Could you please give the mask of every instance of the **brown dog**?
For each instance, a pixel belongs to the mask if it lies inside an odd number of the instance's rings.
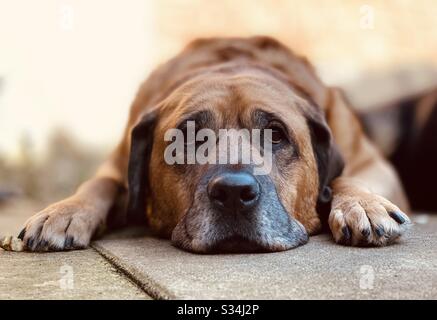
[[[359,122],[338,90],[324,86],[308,62],[275,40],[267,37],[255,37],[246,39],[206,39],[194,41],[179,55],[156,70],[142,86],[131,108],[129,121],[122,140],[110,158],[101,166],[95,177],[83,184],[73,196],[49,207],[29,219],[20,236],[31,251],[76,249],[86,247],[100,226],[105,224],[109,212],[126,187],[129,195],[128,216],[146,215],[151,230],[172,238],[174,245],[195,252],[238,251],[277,251],[289,249],[307,242],[308,236],[320,232],[323,220],[317,211],[329,207],[329,226],[336,242],[348,245],[386,245],[397,239],[409,225],[407,201],[397,175],[363,133]],[[196,125],[216,131],[221,128],[272,129],[273,167],[269,175],[253,176],[251,165],[178,164],[169,166],[164,160],[164,153],[168,143],[163,136],[171,128],[184,129],[188,120],[196,120]]]

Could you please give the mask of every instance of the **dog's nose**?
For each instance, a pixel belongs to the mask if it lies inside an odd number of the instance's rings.
[[[226,173],[218,175],[211,180],[208,185],[208,194],[211,201],[213,203],[220,208],[235,212],[248,210],[254,207],[258,202],[260,194],[260,187],[258,182],[251,174],[243,172],[236,173]]]

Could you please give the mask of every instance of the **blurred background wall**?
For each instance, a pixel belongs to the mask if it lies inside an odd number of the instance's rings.
[[[158,64],[173,56],[192,38],[207,36],[244,36],[262,34],[274,36],[311,60],[326,84],[344,86],[357,108],[368,108],[385,103],[401,95],[407,95],[437,84],[437,2],[433,0],[360,1],[320,0],[210,1],[198,0],[0,0],[0,190],[10,191],[46,201],[58,199],[71,192],[77,184],[91,174],[102,157],[117,143],[127,118],[128,109],[140,82]]]

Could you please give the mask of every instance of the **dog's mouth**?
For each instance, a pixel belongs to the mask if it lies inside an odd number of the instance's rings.
[[[211,247],[210,252],[213,253],[241,253],[262,252],[268,252],[269,250],[260,244],[255,241],[238,236],[232,236],[232,237],[222,240],[217,243]]]
[[[174,230],[172,236],[172,243],[179,248],[195,253],[211,254],[224,253],[259,253],[276,252],[288,250],[304,244],[308,241],[308,235],[303,226],[295,220],[289,218],[286,224],[280,222],[265,228],[258,226],[255,227],[251,224],[236,224],[233,228],[229,228],[229,225],[210,225],[207,230],[203,229],[198,221],[181,221]]]
[[[281,245],[274,246],[268,245],[262,243],[252,239],[248,239],[241,236],[231,236],[231,237],[221,240],[214,245],[209,249],[209,253],[263,253],[281,251],[288,250],[287,246]]]

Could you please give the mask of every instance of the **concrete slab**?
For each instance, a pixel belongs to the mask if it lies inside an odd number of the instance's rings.
[[[0,251],[0,299],[130,299],[149,299],[147,295],[120,273],[93,249],[70,252],[36,254],[32,253],[17,253]]]
[[[141,299],[150,299],[143,291],[109,263],[99,254],[92,249],[77,251],[53,253],[24,253],[6,252],[0,249],[0,299]],[[43,205],[30,201],[17,200],[0,207],[0,234],[7,235],[17,235],[27,217],[35,213],[43,207]]]
[[[40,254],[5,252],[0,249],[0,299],[130,299],[150,299],[146,294],[119,272],[95,251],[91,249],[79,251]]]
[[[167,241],[141,235],[126,238],[126,234],[112,236],[94,243],[93,247],[139,282],[155,298],[208,299],[373,299],[437,299],[437,216],[422,215],[418,218],[418,222],[403,241],[393,246],[381,248],[352,248],[340,246],[333,243],[328,235],[313,236],[308,244],[288,252],[260,254],[197,255],[185,252],[175,248]]]

